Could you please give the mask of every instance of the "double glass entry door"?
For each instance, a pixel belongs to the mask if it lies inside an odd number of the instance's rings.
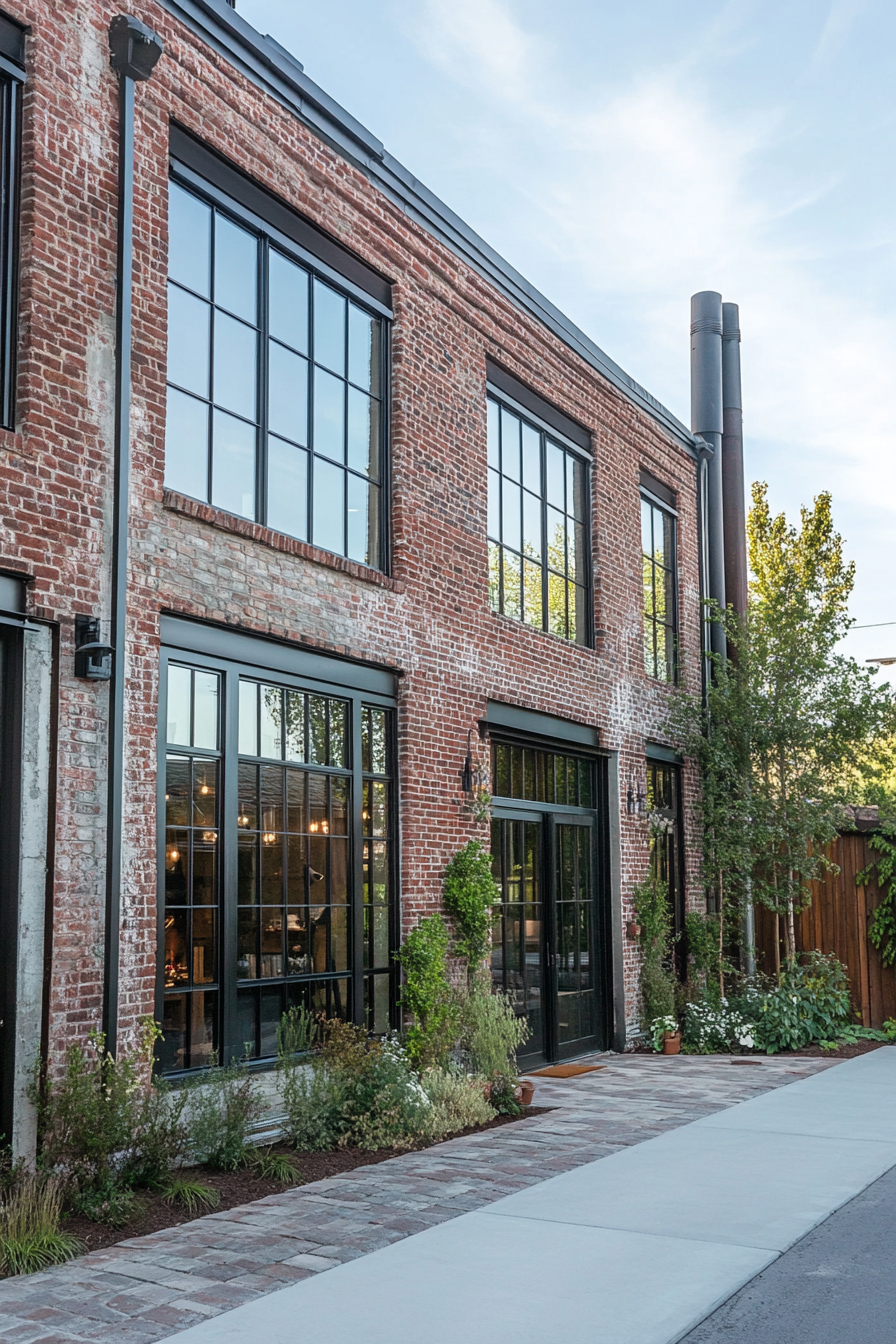
[[[494,928],[491,964],[494,987],[508,995],[518,1015],[525,1017],[530,1034],[517,1055],[523,1068],[604,1048],[595,906],[594,819],[578,814],[496,811],[492,821],[493,872],[502,894],[500,917]]]

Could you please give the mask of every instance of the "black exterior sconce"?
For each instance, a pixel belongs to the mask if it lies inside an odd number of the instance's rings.
[[[149,78],[163,50],[161,41],[153,30],[132,16],[118,14],[110,21],[109,36],[111,64],[119,74],[134,81],[141,82]]]
[[[461,775],[461,786],[462,792],[469,794],[473,792],[474,783],[472,757],[471,736],[471,731],[468,729],[467,740],[467,750]]]
[[[75,615],[75,676],[94,681],[110,681],[112,676],[114,648],[100,639],[100,619],[83,615]]]

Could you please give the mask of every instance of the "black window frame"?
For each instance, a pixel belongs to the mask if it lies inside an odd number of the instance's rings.
[[[182,991],[165,985],[166,760],[168,752],[218,760],[218,919],[216,980],[209,987],[218,993],[216,1020],[219,1063],[243,1056],[243,1042],[238,1039],[237,991],[287,985],[309,987],[332,981],[349,982],[351,998],[350,1020],[373,1027],[373,978],[386,979],[389,989],[389,1029],[396,1027],[398,974],[393,955],[400,943],[400,904],[398,849],[397,698],[387,687],[393,676],[381,669],[349,665],[340,660],[193,622],[163,617],[163,638],[159,667],[157,818],[157,946],[156,991],[157,1017],[163,1021],[165,993],[193,992],[193,985]],[[350,703],[348,764],[342,772],[351,779],[351,820],[349,828],[349,970],[239,979],[236,971],[239,898],[237,887],[239,740],[239,685],[241,680],[265,682]],[[367,706],[387,711],[387,860],[390,891],[388,967],[365,966],[365,846],[372,838],[362,815],[365,785],[374,775],[364,768],[362,745],[362,713]],[[218,748],[208,749],[167,744],[167,669],[171,663],[220,675]],[[249,1061],[251,1068],[269,1068],[275,1057],[258,1055]],[[168,1077],[187,1076],[203,1066],[168,1071]]]
[[[650,680],[663,685],[676,686],[679,682],[680,663],[679,650],[678,517],[672,493],[663,488],[663,495],[642,480],[639,491],[639,545],[641,553],[642,635],[643,652],[642,657],[645,674]],[[660,566],[671,575],[672,599],[672,620],[661,621],[656,615],[656,573],[658,565],[654,554],[648,557],[643,547],[642,507],[645,503],[652,509],[652,518],[657,513],[669,520],[671,535],[671,563]],[[667,655],[666,664],[672,674],[663,676],[658,674],[657,632],[660,625],[665,628],[672,641],[671,659]],[[651,566],[653,611],[648,611],[644,564],[649,558]],[[646,643],[648,625],[651,629],[653,670],[648,666]]]
[[[15,23],[4,16],[0,16],[0,427],[15,430],[18,328],[19,252],[21,192],[21,158],[24,69],[24,33]]]
[[[489,608],[493,613],[506,616],[525,628],[562,639],[572,647],[593,649],[595,637],[592,536],[593,526],[592,480],[594,463],[589,434],[495,366],[489,364],[489,376],[486,386],[486,403],[492,402],[538,432],[541,437],[541,467],[540,500],[542,519],[542,558],[539,562],[542,573],[542,622],[540,626],[504,611],[503,557],[501,561],[498,605],[493,604],[489,593]],[[583,590],[582,639],[551,630],[548,592],[550,568],[547,559],[547,510],[549,506],[546,487],[547,449],[548,440],[582,466],[584,514],[580,524],[583,531],[582,561],[584,576],[581,585],[570,579],[569,546],[567,542],[567,568],[564,582],[568,585],[570,580]],[[492,581],[491,546],[496,545],[502,553],[504,549],[502,516],[499,520],[502,537],[494,537],[488,525],[486,532],[489,549],[489,588]],[[487,497],[491,487],[491,473],[494,469],[489,461],[487,468]],[[498,476],[503,481],[505,472],[498,468]],[[525,402],[511,394],[518,391],[520,397],[525,396]],[[573,517],[567,510],[566,518]]]
[[[309,458],[307,521],[312,524],[305,539],[273,527],[278,533],[388,575],[391,571],[391,326],[392,322],[391,285],[331,238],[176,127],[172,126],[172,153],[168,179],[258,238],[257,317],[257,349],[255,499],[255,516],[248,521],[268,527],[268,361],[270,344],[267,271],[270,252],[280,253],[309,273],[309,282],[319,281],[380,322],[380,386],[378,398],[380,409],[379,442],[380,473],[378,480],[353,470],[348,463],[336,464],[346,478],[357,477],[375,488],[379,500],[378,555],[364,561],[348,555],[348,491],[344,491],[344,535],[346,551],[331,551],[313,539],[313,486],[316,455],[312,430],[314,409],[314,364],[309,346],[308,441],[304,448]],[[197,399],[209,406],[208,461],[211,478],[214,402],[206,397]],[[200,501],[214,507],[208,490]],[[351,386],[346,372],[345,386]]]

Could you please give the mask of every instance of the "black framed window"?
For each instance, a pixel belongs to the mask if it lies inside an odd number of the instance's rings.
[[[221,205],[172,178],[169,197],[168,382],[165,484],[170,488],[335,553],[375,567],[383,567],[385,319],[289,250],[286,239],[274,238],[261,221],[254,228]]]
[[[493,610],[582,645],[589,643],[588,504],[590,497],[588,465],[584,458],[526,417],[489,395],[488,404],[488,495],[489,599]]]
[[[276,1055],[278,1026],[283,1012],[295,1003],[385,1032],[390,1026],[396,918],[392,830],[393,819],[392,708],[358,693],[220,659],[186,659],[164,652],[165,824],[160,944],[163,1044],[159,1062],[167,1073],[234,1058],[267,1059]]]
[[[644,664],[648,676],[667,682],[675,682],[677,675],[676,517],[672,511],[661,506],[657,501],[642,493],[641,504]]]
[[[24,33],[14,22],[0,15],[0,424],[7,429],[15,428],[15,399],[18,310],[18,274],[22,98],[24,74]]]

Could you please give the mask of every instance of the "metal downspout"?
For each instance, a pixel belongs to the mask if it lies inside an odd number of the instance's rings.
[[[722,390],[722,295],[712,291],[703,291],[691,297],[691,408],[692,430],[714,450],[707,466],[706,512],[707,595],[724,610],[726,605],[722,473],[722,441],[723,423]],[[711,622],[711,646],[714,653],[725,657],[727,651],[725,633],[718,621]]]
[[[124,777],[127,604],[132,329],[134,126],[135,82],[148,79],[162,51],[162,42],[150,28],[131,16],[116,15],[109,26],[110,62],[119,77],[118,202],[115,405],[110,645],[114,649],[109,697],[107,827],[103,1007],[102,1022],[108,1051],[116,1054],[118,1033]]]

